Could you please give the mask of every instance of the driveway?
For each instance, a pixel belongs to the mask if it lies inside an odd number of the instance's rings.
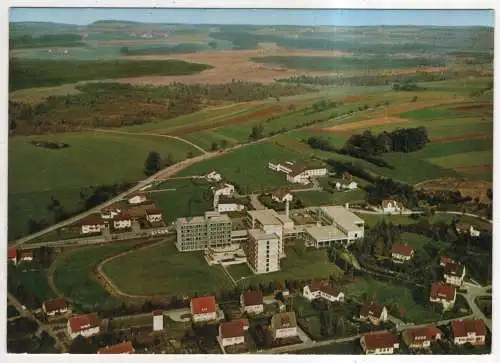
[[[189,308],[183,308],[185,309],[169,310],[164,311],[164,315],[168,316],[171,319],[178,322],[186,322],[190,321],[191,314]],[[187,314],[188,315],[190,315],[186,318],[182,318],[182,316]]]

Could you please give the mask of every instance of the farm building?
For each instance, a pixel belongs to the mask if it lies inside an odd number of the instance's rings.
[[[217,316],[217,312],[216,301],[214,296],[206,296],[202,297],[191,298],[190,307],[192,318],[195,323],[198,322],[212,321],[216,320]]]
[[[310,301],[318,298],[322,298],[328,301],[333,302],[344,302],[344,293],[332,287],[330,283],[326,282],[312,282],[311,284],[304,286],[303,291],[303,296]]]
[[[215,186],[211,188],[214,195],[214,197],[218,197],[223,196],[231,197],[235,194],[235,189],[234,185],[227,183],[220,183]]]
[[[271,329],[272,335],[274,339],[278,339],[289,338],[298,336],[297,325],[296,317],[294,312],[281,312],[283,313],[278,313],[272,316],[271,323]]]
[[[436,282],[431,285],[431,289],[429,301],[435,303],[439,303],[443,306],[443,310],[448,310],[452,308],[455,302],[456,298],[456,289],[454,286],[440,282]]]
[[[69,305],[67,301],[65,299],[61,298],[57,298],[55,299],[47,300],[42,303],[42,309],[45,315],[49,317],[53,317],[57,315],[64,314],[69,312]]]
[[[393,354],[395,350],[399,348],[398,338],[393,334],[389,332],[378,332],[376,333],[371,333],[363,335],[360,340],[360,344],[365,354]]]
[[[457,320],[451,322],[451,328],[453,339],[453,343],[458,345],[462,345],[468,343],[475,345],[484,345],[486,341],[486,328],[485,324],[483,320],[477,319],[479,320],[465,320],[455,321]]]
[[[388,312],[386,307],[380,304],[373,300],[366,300],[363,304],[360,310],[359,316],[360,320],[364,321],[368,321],[374,325],[378,325],[382,322],[388,321]]]
[[[444,274],[443,276],[446,283],[454,286],[459,287],[462,285],[465,274],[466,273],[464,265],[456,263],[448,263],[444,268]]]
[[[251,314],[258,314],[264,312],[263,297],[261,291],[248,291],[240,294],[240,302],[243,312]]]
[[[228,322],[224,322],[219,325],[219,332],[218,339],[223,347],[234,345],[243,344],[245,343],[245,332],[249,327],[249,323],[247,319],[240,319]]]
[[[138,192],[140,193],[136,193],[129,196],[127,200],[129,204],[139,204],[143,203],[147,201],[147,194],[142,192]]]
[[[83,234],[100,233],[105,227],[105,223],[103,219],[99,216],[97,215],[91,215],[80,222],[81,229],[81,233]]]
[[[295,163],[290,161],[286,161],[282,162],[278,161],[269,161],[268,164],[268,168],[274,171],[281,172],[288,174],[292,172],[292,168]]]
[[[97,354],[134,354],[135,350],[131,342],[129,341],[125,341],[127,342],[124,342],[102,348],[97,351]]]
[[[403,340],[408,347],[413,349],[418,348],[426,348],[430,347],[431,342],[441,339],[443,335],[442,331],[435,327],[422,327],[420,328],[410,328],[405,330],[402,334]]]
[[[272,200],[277,201],[275,202],[283,203],[287,201],[290,202],[293,200],[293,195],[291,194],[289,189],[285,188],[278,188],[271,193],[271,196]]]
[[[251,229],[249,232],[249,238],[248,243],[243,246],[249,266],[255,274],[267,273],[277,271],[280,269],[280,247],[279,238],[275,233],[269,234],[262,230],[258,229]]]
[[[415,249],[411,246],[404,244],[394,243],[391,248],[391,256],[394,263],[404,263],[409,261],[413,258],[415,253]]]
[[[99,334],[100,331],[99,320],[96,314],[89,314],[87,315],[80,315],[72,317],[68,319],[67,328],[68,334],[72,340],[73,339],[80,335],[87,338],[91,336]]]

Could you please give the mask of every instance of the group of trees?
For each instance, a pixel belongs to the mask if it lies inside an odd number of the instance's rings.
[[[60,34],[44,34],[36,37],[28,35],[24,35],[15,37],[9,37],[9,49],[29,48],[56,47],[73,47],[83,45],[81,35],[77,34],[62,33]]]
[[[249,136],[249,139],[254,141],[260,139],[264,137],[263,132],[263,127],[262,123],[259,123],[259,124],[252,127],[252,130]]]
[[[412,80],[407,80],[407,81],[400,83],[395,83],[392,85],[392,89],[395,91],[410,91],[425,90],[425,88],[420,87],[416,84],[411,81]]]
[[[172,155],[168,154],[166,158],[162,158],[160,154],[155,151],[151,151],[148,156],[145,162],[144,172],[147,177],[153,175],[162,169],[167,167],[173,165],[175,162]]]

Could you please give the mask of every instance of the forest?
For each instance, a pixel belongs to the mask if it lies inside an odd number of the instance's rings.
[[[46,34],[38,37],[27,35],[18,36],[9,38],[9,49],[32,48],[51,47],[72,47],[85,45],[82,41],[82,37],[77,34]]]

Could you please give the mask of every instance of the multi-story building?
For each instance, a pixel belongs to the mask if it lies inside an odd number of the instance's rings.
[[[231,242],[232,221],[227,215],[223,215],[218,212],[206,212],[204,216],[189,217],[185,218],[180,218],[176,220],[177,240],[176,245],[179,251],[187,251],[204,250],[213,247],[222,247],[229,246]]]
[[[271,323],[271,329],[272,335],[274,339],[280,339],[298,337],[297,324],[296,317],[294,312],[284,312],[282,313],[278,313],[272,316]]]
[[[394,263],[404,263],[409,261],[413,258],[415,253],[415,249],[411,246],[405,244],[395,243],[394,243],[391,248],[391,256]]]
[[[258,229],[251,229],[249,232],[249,238],[248,243],[244,245],[244,248],[248,263],[253,272],[257,274],[267,273],[277,271],[280,269],[280,246],[279,237],[275,234],[269,234],[262,230]]]
[[[71,339],[74,339],[80,335],[86,338],[95,335],[99,334],[100,330],[100,322],[96,314],[90,314],[86,315],[82,315],[74,316],[69,319],[68,318],[67,327],[68,334]]]
[[[260,229],[267,234],[275,234],[279,240],[279,244],[280,258],[285,257],[285,253],[283,240],[287,231],[292,231],[294,227],[294,222],[288,216],[279,214],[275,211],[271,209],[265,209],[263,210],[258,210],[248,211],[249,219],[249,223],[252,229]]]
[[[323,206],[316,209],[320,221],[326,224],[333,225],[346,235],[349,243],[351,243],[355,240],[364,237],[364,221],[346,208],[342,206]]]
[[[302,165],[293,165],[291,169],[292,169],[290,173],[287,173],[286,180],[292,183],[307,184],[311,181],[311,177],[317,177],[326,176],[327,172],[326,168],[322,167],[309,167]]]

